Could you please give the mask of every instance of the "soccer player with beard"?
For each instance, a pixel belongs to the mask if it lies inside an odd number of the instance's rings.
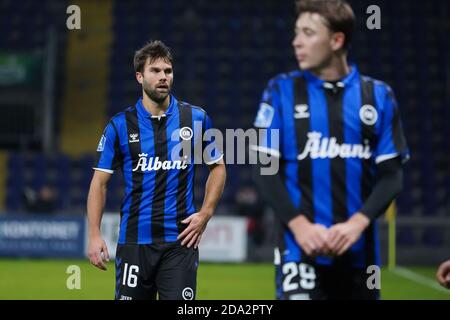
[[[280,158],[280,170],[275,176],[260,175],[260,166],[255,166],[255,180],[263,196],[274,209],[279,220],[279,233],[275,254],[277,299],[379,299],[379,289],[367,285],[369,266],[380,264],[379,248],[376,219],[383,213],[402,189],[402,164],[409,156],[401,124],[398,107],[391,88],[382,82],[360,74],[356,66],[348,64],[347,55],[355,22],[354,12],[344,0],[302,0],[298,2],[298,14],[292,43],[300,70],[280,75],[270,81],[264,93],[254,125],[267,130],[267,137],[273,129],[279,131],[280,141],[264,139],[250,149]]]
[[[116,299],[155,299],[157,295],[161,299],[176,300],[180,299],[191,300],[195,298],[198,260],[198,247],[203,232],[214,211],[223,191],[226,174],[223,155],[213,141],[203,142],[203,133],[211,127],[211,120],[203,109],[178,100],[170,93],[173,82],[173,63],[170,51],[161,41],[152,41],[136,52],[134,58],[134,66],[137,80],[142,86],[142,97],[132,106],[114,116],[107,125],[97,148],[98,158],[90,187],[87,206],[89,239],[88,254],[91,263],[100,269],[106,270],[106,263],[109,259],[108,250],[100,231],[108,181],[115,170],[121,169],[125,182],[125,192],[120,211],[120,227],[116,257]],[[202,159],[210,169],[202,207],[197,211],[194,205],[194,163],[198,163],[196,152],[199,148],[204,155]]]

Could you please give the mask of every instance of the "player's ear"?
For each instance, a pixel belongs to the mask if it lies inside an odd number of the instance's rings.
[[[331,35],[331,47],[333,51],[337,51],[343,48],[344,48],[345,38],[345,36],[343,32],[336,32]]]
[[[137,81],[141,84],[143,83],[143,76],[141,72],[136,72],[136,77]]]

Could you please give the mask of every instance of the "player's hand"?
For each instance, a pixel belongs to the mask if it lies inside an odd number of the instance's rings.
[[[98,268],[102,270],[107,270],[105,263],[109,261],[109,255],[107,247],[105,242],[101,236],[94,236],[89,238],[88,252],[88,256],[91,263]]]
[[[450,260],[447,260],[440,265],[436,274],[436,277],[439,283],[446,288],[450,289]]]
[[[186,245],[189,249],[193,244],[196,250],[200,242],[203,233],[206,227],[208,222],[212,216],[212,212],[210,212],[205,210],[201,210],[193,214],[187,218],[181,221],[184,224],[188,224],[187,228],[178,236],[177,240],[182,240],[181,245]]]
[[[297,243],[298,243],[304,252],[309,256],[314,256],[324,254],[325,244],[326,246],[328,235],[328,229],[324,226],[320,224],[314,224],[307,220],[307,218],[301,215],[289,221],[288,225],[290,229],[293,233]]]
[[[328,252],[334,255],[340,256],[346,252],[360,237],[362,233],[370,223],[370,219],[361,213],[357,213],[344,223],[338,223],[332,226],[329,230],[329,236],[326,247]]]

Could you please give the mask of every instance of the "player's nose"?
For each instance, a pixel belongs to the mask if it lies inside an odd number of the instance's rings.
[[[162,72],[159,72],[158,77],[159,75],[159,81],[162,82],[166,82],[167,80],[167,76],[165,72],[164,71],[160,71]]]
[[[295,48],[301,48],[303,46],[303,42],[301,38],[300,34],[296,34],[298,35],[295,35],[292,41],[292,46]]]

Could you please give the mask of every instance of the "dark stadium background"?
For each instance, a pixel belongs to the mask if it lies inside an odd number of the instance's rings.
[[[44,187],[50,188],[55,201],[46,214],[83,217],[96,147],[104,126],[110,117],[135,102],[140,94],[140,89],[134,78],[132,62],[134,51],[151,39],[160,39],[170,46],[174,55],[174,96],[206,109],[218,129],[251,128],[264,86],[272,76],[298,68],[291,45],[295,18],[293,1],[257,0],[225,1],[180,0],[162,1],[66,1],[0,0],[0,208],[5,215],[33,214],[30,199]],[[391,84],[397,97],[412,157],[406,166],[404,189],[397,201],[397,262],[406,265],[427,265],[433,267],[450,256],[450,58],[450,1],[423,1],[401,0],[395,2],[386,0],[362,1],[349,1],[359,21],[350,53],[351,60],[356,62],[361,72]],[[257,198],[247,165],[229,165],[227,185],[216,215],[237,215],[249,217],[249,248],[248,261],[267,262],[271,259],[273,213]],[[110,185],[106,211],[118,213],[122,192],[121,175],[114,175]],[[71,3],[81,7],[81,30],[68,30],[66,9]],[[366,27],[367,7],[374,4],[381,8],[381,30],[370,30]],[[202,184],[207,172],[203,169],[198,171],[196,193],[198,204],[202,198]],[[382,237],[383,249],[387,248],[387,228],[383,221]],[[21,76],[14,67],[20,65],[28,71],[25,77]]]

